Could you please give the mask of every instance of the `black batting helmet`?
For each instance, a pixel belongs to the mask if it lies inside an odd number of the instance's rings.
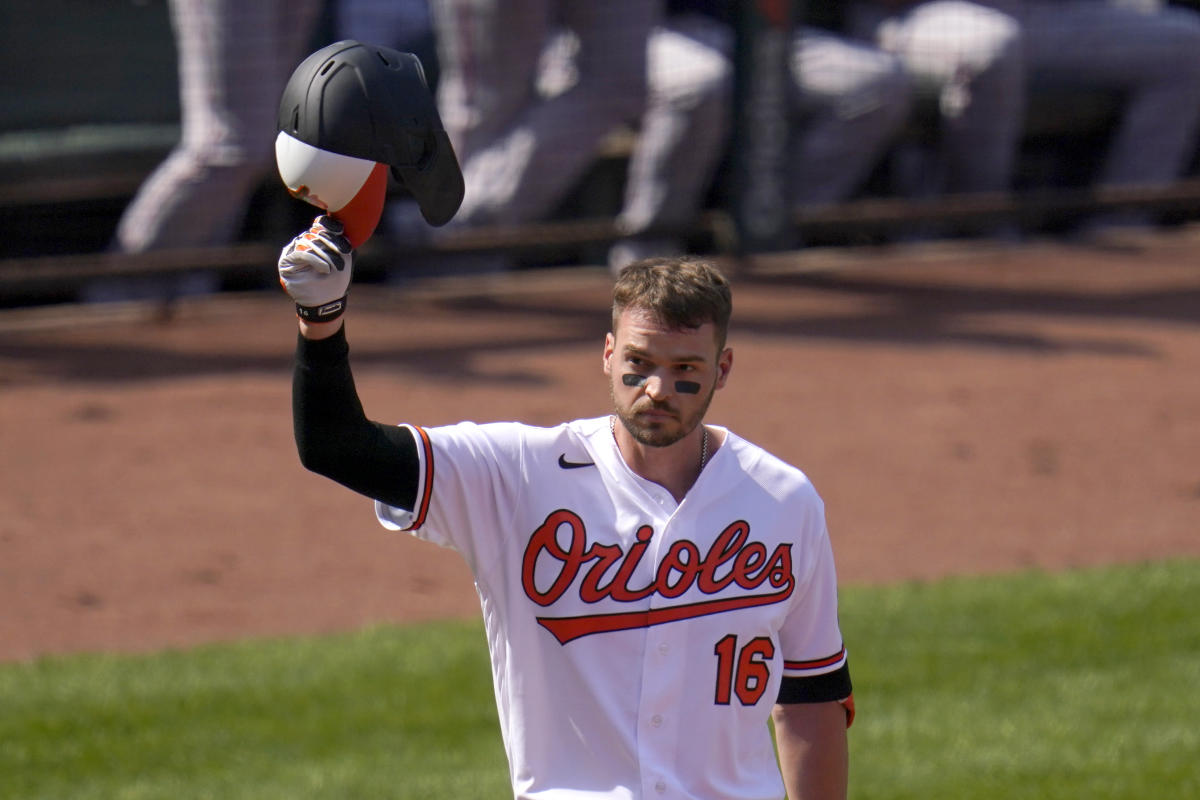
[[[282,94],[277,127],[281,133],[320,150],[388,165],[394,177],[413,195],[425,219],[432,225],[445,225],[461,206],[465,188],[460,166],[443,126],[417,55],[346,39],[321,48],[304,59],[294,71]]]

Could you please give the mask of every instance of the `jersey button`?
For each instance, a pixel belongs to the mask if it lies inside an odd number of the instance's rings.
[[[658,780],[655,785],[655,790],[659,793],[665,793],[667,788],[666,783],[662,780]]]
[[[656,714],[650,719],[652,727],[659,727],[663,724],[663,719],[661,715]]]
[[[659,644],[658,649],[661,655],[665,655],[668,653],[670,648],[668,644],[664,642]]]

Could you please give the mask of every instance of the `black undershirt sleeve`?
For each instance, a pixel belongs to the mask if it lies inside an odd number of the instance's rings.
[[[781,685],[777,703],[784,704],[840,701],[852,694],[852,687],[848,665],[844,665],[831,673],[809,677],[784,678]]]
[[[414,508],[419,472],[419,461],[414,437],[408,428],[374,422],[366,417],[356,390],[348,358],[349,348],[343,327],[337,334],[321,341],[298,337],[293,378],[293,411],[294,433],[301,462],[307,468],[362,494],[391,506],[410,510]]]

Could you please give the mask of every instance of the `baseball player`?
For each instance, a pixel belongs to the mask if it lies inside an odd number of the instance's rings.
[[[459,551],[473,572],[483,611],[500,722],[515,798],[677,798],[739,800],[845,798],[848,768],[846,731],[854,712],[846,651],[838,625],[835,567],[821,499],[803,472],[704,417],[715,392],[727,384],[734,359],[725,337],[731,310],[730,286],[713,265],[688,259],[651,259],[634,263],[621,274],[613,289],[612,325],[601,350],[613,406],[611,414],[543,428],[513,422],[463,423],[437,427],[371,422],[360,405],[349,364],[343,301],[335,317],[301,314],[294,378],[294,424],[303,465],[373,499],[380,524]],[[345,298],[354,256],[337,220],[324,215],[283,250],[279,263],[280,281],[298,305],[309,310]],[[767,727],[774,720],[777,750]]]
[[[615,243],[609,253],[609,266],[615,272],[637,258],[683,252],[683,240],[658,233],[682,230],[698,213],[729,142],[734,88],[734,39],[737,8],[720,0],[669,0],[670,15],[651,37],[648,58],[649,103],[630,164],[623,206],[616,225],[628,237]],[[790,115],[796,129],[788,150],[789,201],[797,207],[830,203],[846,198],[865,178],[906,121],[911,105],[911,86],[898,60],[876,48],[835,34],[815,18],[797,29],[790,44]]]
[[[919,86],[936,88],[943,117],[941,151],[946,191],[999,191],[1010,190],[1028,92],[1043,90],[1106,90],[1121,93],[1126,101],[1095,180],[1098,185],[1162,185],[1178,178],[1193,152],[1200,127],[1200,18],[1193,9],[1172,6],[1153,0],[851,0],[846,10],[850,32],[874,40],[901,59]],[[1100,231],[1109,226],[1148,221],[1135,215],[1120,214],[1092,220],[1087,227]]]
[[[603,3],[577,0],[431,0],[430,7],[438,40],[440,75],[437,102],[466,177],[467,192],[454,226],[517,224],[537,221],[551,214],[592,162],[605,135],[622,124],[636,120],[645,107],[647,38],[660,16],[662,0],[607,0]],[[543,50],[559,31],[569,31],[578,42],[577,75],[567,90],[546,97],[538,92],[539,62]]]
[[[252,191],[270,166],[272,106],[290,71],[314,34],[322,4],[313,0],[265,0],[251,3],[228,0],[171,0],[169,5],[178,53],[182,135],[180,143],[140,188],[117,225],[114,247],[126,253],[169,248],[215,246],[235,241]]]

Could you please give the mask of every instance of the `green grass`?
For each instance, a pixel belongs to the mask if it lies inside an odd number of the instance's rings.
[[[1051,575],[1039,573],[875,587],[846,587],[842,593],[842,622],[850,647],[860,717],[851,731],[851,795],[857,800],[888,798],[1090,798],[1200,797],[1200,561],[1180,561]],[[475,622],[364,630],[350,635],[240,643],[146,656],[76,656],[0,666],[0,798],[432,798],[496,798],[508,796],[507,774],[497,726],[481,626]]]
[[[509,791],[481,627],[460,623],[395,629],[379,628],[349,635],[232,644],[144,657],[90,655],[0,667],[0,798],[139,798],[361,798],[504,797]]]
[[[842,607],[861,722],[851,728],[853,798],[986,798],[1099,800],[1200,797],[1200,562],[1183,560],[1132,567],[1090,570],[1051,575],[1034,573],[844,591]]]

